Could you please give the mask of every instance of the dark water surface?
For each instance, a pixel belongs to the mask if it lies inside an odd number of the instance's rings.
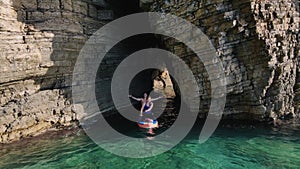
[[[0,168],[102,168],[122,168],[126,169],[145,168],[160,168],[164,169],[168,168],[172,169],[177,168],[226,168],[230,169],[239,168],[300,168],[300,131],[299,127],[275,128],[259,126],[253,127],[219,127],[208,141],[203,144],[199,144],[197,139],[200,131],[197,124],[187,137],[173,149],[162,154],[154,157],[142,159],[135,159],[120,157],[105,151],[91,141],[81,129],[75,129],[66,131],[50,132],[41,136],[31,139],[27,139],[13,144],[0,146]],[[129,128],[132,132],[138,132],[139,135],[146,134],[139,130],[138,131],[136,126]]]

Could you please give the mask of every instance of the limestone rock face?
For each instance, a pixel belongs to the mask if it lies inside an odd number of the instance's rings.
[[[175,93],[173,84],[171,78],[167,69],[165,68],[159,71],[155,74],[153,75],[155,76],[153,82],[153,88],[154,90],[162,93],[167,97],[173,98],[177,95]]]
[[[292,115],[294,116],[299,113],[299,107],[296,105],[300,103],[295,96],[298,97],[299,93],[297,86],[299,86],[299,81],[297,85],[297,78],[299,78],[299,63],[299,25],[300,21],[299,14],[299,6],[297,6],[296,2],[291,0],[285,1],[279,1],[277,2],[269,0],[270,1],[251,1],[251,7],[253,12],[257,28],[256,30],[260,39],[264,40],[268,53],[269,59],[268,66],[272,72],[268,84],[264,89],[264,96],[265,98],[264,103],[270,116],[275,119],[288,115]]]
[[[222,61],[227,83],[227,99],[225,111],[225,117],[230,118],[263,120],[274,119],[284,119],[291,116],[295,116],[299,115],[300,86],[299,81],[299,16],[299,5],[296,1],[290,0],[267,0],[263,1],[257,0],[230,1],[226,0],[204,0],[200,1],[192,0],[179,1],[171,0],[166,1],[156,0],[151,1],[142,1],[140,5],[149,11],[167,13],[172,14],[186,19],[201,29],[209,38],[216,49],[218,55]],[[199,87],[199,96],[201,100],[200,110],[200,116],[204,117],[208,111],[210,102],[210,84],[207,73],[203,64],[197,58],[194,53],[187,49],[185,45],[171,38],[167,37],[163,39],[166,48],[183,59],[189,65],[196,77]],[[183,73],[181,77],[185,77]]]
[[[97,30],[115,17],[113,13],[104,0],[1,0],[0,4],[0,144],[39,134],[47,130],[75,124],[85,114],[83,106],[79,104],[73,105],[71,97],[71,88],[73,68],[80,50],[88,38]],[[186,19],[200,28],[210,39],[222,61],[227,83],[227,101],[225,111],[225,118],[266,120],[267,119],[282,119],[300,115],[300,67],[299,44],[299,10],[297,2],[292,0],[241,0],[197,0],[142,0],[140,5],[150,11],[170,13]],[[199,91],[190,91],[199,93],[200,103],[200,116],[204,118],[210,106],[210,82],[203,63],[199,62],[198,57],[183,44],[169,37],[164,37],[162,42],[166,48],[183,59],[189,65],[195,76],[199,86]],[[116,65],[122,61],[118,50],[110,53],[113,60],[106,60],[103,66],[97,83],[102,83],[104,87],[95,89],[99,103],[99,107],[109,110],[114,105],[106,98],[110,98],[110,78]],[[171,79],[166,71],[162,71],[158,79],[153,82],[155,87],[160,88],[172,87]],[[129,10],[125,9],[118,14],[127,14]],[[184,72],[178,71],[182,77],[186,77]],[[84,100],[88,100],[89,96],[81,96]],[[176,69],[176,63],[169,63]],[[191,88],[187,85],[182,87]],[[190,78],[183,81],[188,82]],[[193,98],[189,101],[193,103]]]
[[[101,12],[103,9],[108,14],[113,12],[104,8],[105,4],[104,1],[56,0],[5,0],[0,2],[0,111],[0,143],[10,142],[25,137],[36,135],[49,129],[73,125],[82,115],[83,111],[80,107],[72,105],[71,94],[71,81],[73,68],[80,50],[88,37],[112,18],[106,15],[103,19]]]

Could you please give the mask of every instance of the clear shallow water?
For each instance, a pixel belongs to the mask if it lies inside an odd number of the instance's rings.
[[[284,129],[258,128],[246,128],[242,129],[226,128],[219,127],[211,138],[205,144],[199,144],[197,138],[200,131],[194,130],[178,145],[170,151],[154,157],[142,159],[132,159],[117,156],[107,152],[96,145],[81,130],[65,131],[49,133],[41,137],[27,140],[9,145],[0,146],[0,168],[127,168],[153,168],[160,168],[164,169],[169,168],[231,168],[299,168],[300,164],[300,130],[288,128]]]

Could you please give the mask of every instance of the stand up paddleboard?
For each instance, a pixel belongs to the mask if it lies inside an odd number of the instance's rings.
[[[158,121],[157,120],[153,120],[153,122],[138,122],[138,126],[141,128],[151,129],[152,128],[157,128],[158,126]]]

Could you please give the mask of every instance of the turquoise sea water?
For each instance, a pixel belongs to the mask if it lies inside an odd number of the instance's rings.
[[[27,139],[14,144],[1,146],[0,155],[0,168],[76,168],[122,168],[126,169],[145,168],[159,168],[163,169],[188,168],[226,168],[230,169],[239,168],[300,168],[300,130],[296,128],[289,128],[251,127],[239,128],[219,127],[210,139],[203,144],[199,144],[197,138],[200,130],[194,130],[179,144],[171,150],[154,157],[142,159],[135,159],[120,157],[105,151],[95,144],[85,135],[83,131],[78,129],[70,131],[51,132],[39,137],[32,139]]]

